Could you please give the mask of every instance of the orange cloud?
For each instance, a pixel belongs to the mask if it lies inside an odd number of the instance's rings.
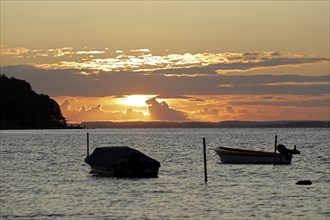
[[[264,85],[277,86],[304,86],[321,85],[330,85],[330,82],[277,82],[273,83],[268,83]]]
[[[6,48],[5,45],[1,45],[1,49],[0,52],[1,56],[9,55],[20,56],[21,56],[30,52],[32,50],[22,47],[10,48]]]
[[[157,98],[150,98],[152,99],[148,99],[146,102],[148,105],[148,109],[150,116],[151,119],[154,120],[159,121],[157,120],[164,121],[186,121],[187,119],[186,113],[185,113],[181,111],[170,108],[168,104],[165,101],[160,103],[155,99]]]
[[[62,112],[64,116],[68,121],[72,123],[74,122],[93,121],[137,121],[135,120],[145,121],[149,120],[149,116],[145,115],[144,114],[144,113],[139,111],[135,111],[130,108],[125,111],[127,112],[121,111],[106,111],[102,109],[102,105],[100,104],[90,108],[87,108],[85,105],[81,106],[79,110],[71,108],[69,101],[64,101],[60,106]]]
[[[124,109],[124,105],[116,101],[117,97],[97,98],[92,99],[81,98],[75,101],[77,103],[75,107],[71,106],[69,101],[63,101],[61,105],[61,109],[65,117],[71,122],[96,121],[148,121],[152,120],[165,121],[207,121],[216,122],[226,120],[246,120],[259,121],[282,120],[330,120],[329,109],[329,98],[325,96],[322,97],[292,96],[214,96],[210,97],[206,96],[199,96],[190,98],[168,99],[171,105],[164,101],[160,102],[155,98],[148,99],[148,113],[136,106]],[[114,103],[110,106],[106,106],[105,103]]]
[[[215,108],[211,109],[205,107],[205,108],[196,111],[190,112],[189,117],[190,120],[193,121],[207,121],[216,122],[220,121],[220,110]],[[219,107],[221,107],[220,105]]]

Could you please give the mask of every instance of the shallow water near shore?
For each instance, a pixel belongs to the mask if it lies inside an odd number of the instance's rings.
[[[1,131],[0,165],[1,171],[0,190],[0,219],[269,219],[330,219],[330,137],[328,128],[301,128],[261,129],[257,128],[231,129],[203,129],[108,129],[74,130],[43,130]],[[98,177],[89,174],[90,168],[84,161],[86,154],[86,135],[89,131],[91,152],[95,147],[116,146],[129,146],[137,149],[160,162],[159,178],[145,179],[125,179]],[[222,164],[212,148],[222,145],[251,149],[273,151],[275,135],[278,135],[278,142],[292,148],[296,144],[302,155],[295,155],[290,165],[238,165]],[[205,137],[207,147],[208,183],[204,184],[203,149],[202,137]],[[297,180],[312,180],[313,185],[296,185]]]

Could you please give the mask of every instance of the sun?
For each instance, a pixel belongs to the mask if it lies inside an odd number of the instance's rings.
[[[147,106],[146,101],[147,100],[154,96],[148,95],[131,95],[127,96],[121,100],[122,104],[129,106],[138,106],[140,107]]]

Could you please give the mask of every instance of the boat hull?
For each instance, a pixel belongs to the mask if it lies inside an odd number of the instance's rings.
[[[111,177],[124,178],[157,178],[158,176],[158,167],[157,169],[147,168],[142,171],[144,172],[137,172],[127,168],[124,169],[120,168],[108,168],[92,165],[90,165],[91,169],[90,173],[94,175],[101,176]]]
[[[290,164],[292,159],[292,155],[281,154],[277,153],[275,154],[272,152],[257,151],[251,150],[245,150],[233,148],[222,147],[218,147],[214,149],[220,158],[220,159],[222,163],[241,164],[273,164],[274,162],[274,156],[275,158],[275,163],[278,164]]]

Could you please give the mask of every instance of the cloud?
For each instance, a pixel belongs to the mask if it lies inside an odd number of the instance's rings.
[[[306,107],[329,107],[330,105],[330,98],[325,95],[323,96],[317,97],[315,98],[303,96],[287,98],[288,99],[279,97],[274,99],[254,100],[248,100],[250,99],[237,101],[232,101],[231,104],[237,106],[278,106],[276,107],[283,106]]]
[[[193,121],[220,121],[221,116],[220,114],[220,110],[215,108],[211,109],[205,107],[201,110],[195,111],[189,113],[189,119]],[[219,107],[221,107],[220,105]]]
[[[90,48],[77,49],[70,47],[47,49],[5,48],[2,44],[1,49],[3,55],[12,55],[27,59],[25,63],[34,63],[34,67],[45,69],[74,69],[79,70],[83,69],[92,71],[117,72],[127,71],[130,72],[142,72],[146,74],[173,75],[206,75],[236,73],[246,72],[250,70],[263,69],[272,69],[285,66],[296,66],[316,63],[329,62],[329,58],[306,54],[282,52],[271,51],[261,52],[227,53],[198,53],[194,54],[190,53],[179,54],[153,55],[148,48],[127,51],[125,52],[120,50],[114,51],[109,51],[106,49],[88,49]],[[39,58],[39,60],[34,59]]]
[[[135,120],[144,121],[152,120],[163,121],[186,121],[187,117],[186,113],[170,108],[166,102],[159,103],[156,98],[152,98],[145,101],[149,105],[148,110],[150,115],[144,115],[144,113],[140,111],[136,111],[131,108],[127,108],[126,112],[118,111],[115,112],[103,110],[101,104],[88,108],[86,106],[82,105],[79,110],[74,109],[70,106],[70,102],[66,99],[60,106],[63,114],[70,122],[93,121],[107,121],[105,120],[114,121],[137,121]]]
[[[5,47],[5,45],[1,44],[0,52],[1,56],[10,55],[17,56],[15,57],[20,56],[21,56],[30,52],[32,50],[23,47],[9,48]]]
[[[219,115],[219,110],[217,109],[213,109],[209,110],[208,108],[204,108],[203,110],[199,111],[199,113],[200,115],[217,116]]]
[[[168,94],[164,95],[157,95],[156,98],[163,99],[189,99],[192,97],[181,95],[171,95]]]
[[[139,111],[135,111],[131,108],[130,108],[126,110],[125,116],[125,120],[146,120],[149,118],[143,114],[143,113]]]
[[[149,116],[145,116],[143,112],[138,111],[134,111],[134,110],[130,108],[125,111],[127,112],[117,111],[106,111],[102,109],[102,105],[101,104],[88,108],[84,105],[81,106],[79,110],[75,109],[74,109],[70,106],[70,102],[67,100],[60,104],[60,106],[61,110],[64,116],[68,121],[69,119],[69,123],[87,121],[124,121],[149,120]]]
[[[268,56],[262,57],[252,57],[242,56],[235,61],[225,62],[212,63],[208,65],[201,66],[185,67],[162,69],[153,72],[158,74],[173,75],[186,75],[184,74],[193,75],[197,75],[214,74],[236,72],[244,72],[255,69],[266,69],[275,68],[283,66],[291,66],[296,65],[309,64],[323,62],[329,62],[328,58],[319,57],[303,56],[299,56],[292,54],[291,56],[277,57]]]
[[[141,49],[131,50],[131,52],[145,53],[149,53],[152,52],[148,49],[144,48],[145,49]]]
[[[191,99],[190,101],[197,102],[205,102],[205,100],[203,99],[197,98],[193,98],[195,99]]]
[[[49,54],[46,54],[51,57],[60,57],[68,55],[70,55],[74,54],[73,47],[65,47],[63,48],[49,49],[45,51]]]
[[[90,55],[103,54],[106,52],[104,51],[100,51],[92,50],[90,51],[77,51],[76,54],[89,54]]]
[[[210,121],[233,120],[307,120],[329,120],[329,108],[330,100],[328,96],[324,95],[320,97],[300,96],[257,96],[251,95],[249,96],[230,96],[224,97],[222,96],[202,97],[208,100],[200,105],[193,103],[189,106],[184,107],[178,103],[178,108],[180,105],[180,112],[185,111],[186,115],[185,121]],[[113,104],[107,105],[101,105],[97,103],[107,103],[98,98],[90,98],[84,97],[76,98],[65,97],[58,99],[54,99],[61,103],[61,109],[64,115],[70,122],[93,121],[146,121],[155,120],[143,110],[136,110],[129,108],[125,110],[117,110],[124,109]],[[166,109],[173,109],[166,104]],[[184,100],[186,106],[190,101]],[[102,100],[104,101],[109,100],[109,97]],[[164,121],[165,116],[161,118]]]
[[[264,85],[279,86],[285,86],[289,85],[289,86],[291,85],[296,86],[296,85],[300,86],[304,86],[319,85],[330,85],[330,82],[278,82],[274,83],[268,83]]]
[[[167,121],[183,121],[187,120],[187,117],[185,113],[174,109],[170,108],[166,102],[162,102],[160,103],[155,99],[157,98],[150,98],[152,99],[148,99],[146,102],[148,105],[148,112],[149,110],[150,117],[152,120]]]
[[[236,113],[235,109],[231,106],[226,106],[226,112],[233,114]]]
[[[78,74],[82,71],[89,73],[89,70],[83,70],[78,71],[74,69],[52,70],[38,69],[31,66],[22,66],[11,66],[1,67],[1,73],[28,81],[38,93],[45,93],[51,96],[118,96],[128,94],[146,94],[161,95],[161,97],[189,97],[195,95],[246,95],[250,94],[261,95],[295,94],[296,95],[314,95],[329,94],[329,75],[317,76],[283,75],[206,75],[193,77],[185,76],[178,77],[176,76],[152,75],[140,74],[133,72],[105,72],[98,74]],[[218,86],[220,85],[231,85],[229,86]]]

